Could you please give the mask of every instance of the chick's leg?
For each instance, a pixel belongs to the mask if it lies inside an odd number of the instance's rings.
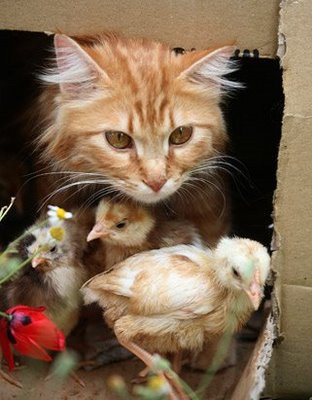
[[[174,354],[173,363],[172,361],[173,370],[178,374],[180,373],[182,366],[182,353],[181,351]]]
[[[153,355],[149,353],[133,342],[124,340],[116,335],[119,342],[123,346],[135,355],[144,362],[149,370],[154,368]],[[177,384],[175,380],[170,377],[170,374],[168,375],[163,372],[158,372],[158,375],[165,379],[169,384],[171,389],[169,393],[168,393],[170,400],[188,400],[187,395],[183,391],[180,385]],[[172,386],[174,389],[173,391]]]

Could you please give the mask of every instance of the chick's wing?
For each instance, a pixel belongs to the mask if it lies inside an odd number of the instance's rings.
[[[153,263],[152,259],[149,269],[145,269],[138,274],[135,279],[131,289],[132,294],[129,303],[129,311],[136,314],[149,316],[162,315],[166,314],[178,319],[184,319],[195,318],[206,314],[212,311],[215,307],[217,295],[217,287],[214,286],[212,279],[207,279],[207,274],[195,263],[184,256],[175,255],[168,258],[168,263]]]
[[[132,282],[131,286],[127,285],[129,292],[125,293],[125,287],[120,288],[129,298],[129,312],[136,314],[149,316],[164,315],[169,315],[175,318],[182,319],[195,318],[209,313],[216,307],[219,289],[214,282],[214,270],[208,266],[212,261],[208,255],[192,246],[179,245],[173,247],[141,253],[125,261],[123,267],[117,273],[125,272],[119,280],[121,286],[125,284],[125,279]]]
[[[109,272],[100,274],[88,281],[84,286],[92,290],[98,290],[108,292],[128,299],[129,312],[145,316],[170,315],[179,319],[195,318],[210,312],[215,308],[218,295],[218,287],[214,284],[213,271],[202,268],[202,263],[207,260],[197,256],[196,251],[192,251],[191,247],[181,245],[170,248],[166,248],[139,253],[118,264]]]

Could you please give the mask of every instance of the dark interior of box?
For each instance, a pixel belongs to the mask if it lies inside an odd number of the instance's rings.
[[[233,74],[235,79],[243,83],[245,87],[224,100],[223,107],[230,137],[229,158],[225,160],[232,188],[233,234],[244,236],[261,241],[264,245],[269,245],[271,236],[270,225],[272,221],[272,198],[276,183],[277,154],[281,132],[281,123],[283,108],[283,96],[281,72],[278,60],[253,57],[248,57],[249,52],[244,52],[245,56],[237,58],[241,68]],[[38,208],[33,180],[29,180],[26,184],[27,178],[34,170],[34,155],[31,146],[23,139],[22,132],[24,121],[24,113],[31,104],[39,89],[39,83],[36,77],[49,58],[52,45],[52,38],[40,33],[1,31],[0,36],[2,50],[1,75],[1,131],[0,144],[1,160],[0,183],[0,204],[7,204],[11,196],[18,194],[17,208],[3,222],[4,229],[1,229],[1,243],[6,242],[25,226],[32,222]]]
[[[225,160],[232,191],[233,225],[232,233],[239,236],[248,237],[259,241],[269,247],[271,238],[272,208],[273,195],[276,185],[276,176],[278,149],[281,132],[281,125],[284,102],[282,86],[282,72],[277,59],[258,58],[256,53],[244,51],[244,56],[238,56],[239,70],[233,74],[233,78],[243,83],[245,88],[226,98],[222,104],[230,138],[229,156]],[[35,155],[30,144],[23,138],[22,131],[25,119],[25,114],[39,90],[39,83],[36,76],[45,64],[52,46],[52,37],[39,33],[1,31],[0,38],[2,51],[1,70],[1,96],[0,100],[1,118],[0,157],[0,205],[8,204],[10,197],[18,195],[15,209],[3,220],[0,235],[0,242],[2,247],[19,233],[34,220],[38,207],[34,183],[29,178],[34,171]]]

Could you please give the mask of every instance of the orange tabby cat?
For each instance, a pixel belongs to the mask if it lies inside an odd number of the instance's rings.
[[[93,198],[114,192],[127,196],[139,202],[165,204],[169,211],[192,221],[200,230],[203,236],[213,245],[228,228],[228,200],[222,176],[218,173],[218,158],[224,153],[227,139],[220,103],[222,92],[235,88],[237,83],[226,80],[224,76],[233,70],[233,63],[228,62],[233,50],[230,46],[215,50],[193,51],[179,56],[166,45],[145,39],[130,39],[111,34],[102,34],[94,37],[73,39],[63,35],[55,35],[56,66],[42,77],[48,84],[41,98],[41,113],[46,125],[40,140],[44,160],[51,163],[56,171],[66,171],[70,179],[63,184],[63,189],[94,184]]]

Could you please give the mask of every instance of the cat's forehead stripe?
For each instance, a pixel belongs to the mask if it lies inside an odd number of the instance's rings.
[[[133,112],[131,111],[129,112],[128,121],[128,133],[132,133],[133,131]]]
[[[141,100],[137,100],[134,104],[134,111],[135,111],[140,123],[143,124],[144,120],[143,109],[142,101]]]

